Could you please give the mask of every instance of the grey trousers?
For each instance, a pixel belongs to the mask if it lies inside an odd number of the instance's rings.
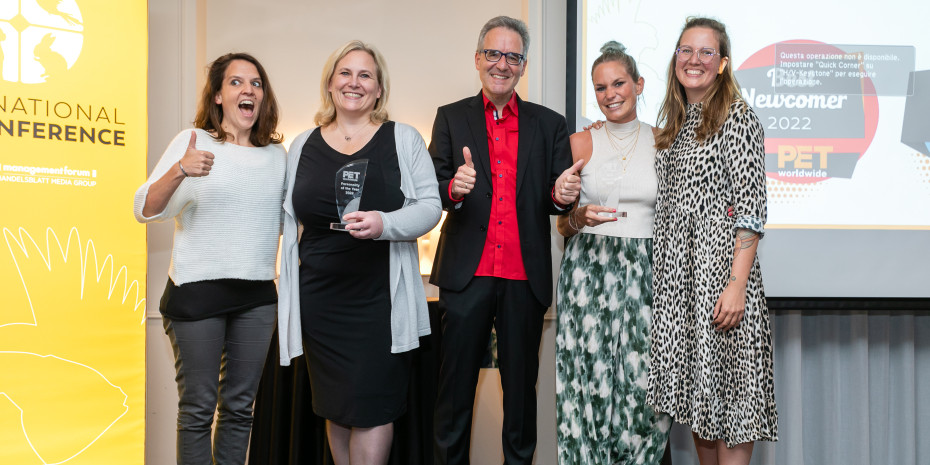
[[[253,404],[276,320],[276,305],[266,305],[244,311],[196,321],[179,321],[164,317],[162,321],[175,353],[179,404],[177,431],[177,464],[182,465],[244,465],[252,422]],[[217,409],[216,430],[211,444],[211,430]]]

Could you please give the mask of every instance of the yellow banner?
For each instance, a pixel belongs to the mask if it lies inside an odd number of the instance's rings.
[[[0,0],[0,234],[0,464],[31,465],[142,464],[144,460],[145,374],[145,228],[135,222],[131,212],[132,195],[146,175],[147,99],[147,2],[143,0]]]

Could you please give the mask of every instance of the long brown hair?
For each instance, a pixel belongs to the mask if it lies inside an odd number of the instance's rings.
[[[226,142],[228,134],[222,127],[223,115],[222,105],[215,103],[215,97],[221,90],[226,70],[231,62],[238,60],[243,60],[253,64],[256,68],[262,83],[263,97],[257,120],[251,130],[249,140],[251,144],[257,147],[262,147],[274,143],[282,143],[282,136],[275,131],[278,120],[278,105],[266,72],[257,59],[247,53],[229,53],[214,60],[209,67],[207,81],[204,86],[193,126],[215,134],[214,139],[220,142]]]
[[[723,23],[713,19],[701,17],[689,17],[676,43],[676,50],[680,46],[681,38],[688,29],[699,27],[709,28],[714,32],[719,44],[718,52],[722,58],[728,58],[727,65],[714,81],[702,100],[702,119],[695,132],[698,142],[703,142],[721,129],[733,101],[741,98],[739,86],[734,75],[730,56],[731,50],[730,41]],[[668,66],[666,95],[658,115],[657,127],[661,127],[656,136],[656,148],[660,150],[669,148],[684,124],[687,100],[684,89],[676,75],[676,66],[677,56],[673,53]]]

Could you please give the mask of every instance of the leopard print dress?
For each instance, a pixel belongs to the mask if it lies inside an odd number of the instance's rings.
[[[696,141],[695,130],[701,119],[702,104],[688,105],[686,121],[670,148],[657,152],[656,167],[659,183],[655,228],[654,257],[654,302],[653,341],[646,401],[658,411],[668,413],[678,422],[690,425],[693,432],[703,439],[723,439],[729,447],[754,440],[777,440],[777,415],[774,395],[772,335],[758,260],[754,261],[747,284],[745,314],[738,326],[726,332],[717,332],[712,325],[713,308],[729,280],[737,228],[753,229],[761,234],[766,215],[763,129],[755,114],[743,100],[737,100],[731,105],[727,119],[719,132],[701,144]],[[727,217],[727,207],[734,206],[734,217]]]

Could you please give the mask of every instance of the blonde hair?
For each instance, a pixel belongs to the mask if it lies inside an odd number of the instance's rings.
[[[374,60],[376,67],[376,78],[381,90],[381,95],[369,117],[372,122],[378,124],[389,121],[387,106],[390,88],[388,72],[385,59],[375,47],[358,40],[352,40],[332,53],[324,65],[320,87],[321,95],[321,104],[320,108],[314,117],[314,125],[325,126],[333,122],[336,118],[335,106],[329,89],[329,85],[339,61],[351,52],[359,50],[368,53]]]
[[[611,40],[605,43],[600,49],[601,55],[593,62],[591,70],[591,74],[593,79],[595,69],[601,64],[608,62],[617,62],[624,66],[625,70],[629,74],[633,81],[638,81],[641,77],[634,59],[630,55],[626,53],[626,47],[616,41]]]
[[[736,100],[741,98],[740,90],[733,71],[732,63],[728,62],[726,67],[717,77],[703,98],[702,119],[695,131],[697,142],[702,143],[720,130],[727,117],[730,105]],[[676,66],[677,56],[673,53],[668,67],[666,94],[658,116],[657,127],[661,127],[656,136],[656,149],[661,150],[669,148],[674,141],[685,122],[687,100],[684,89],[676,75]],[[729,60],[731,51],[730,41],[723,23],[713,19],[700,17],[689,17],[676,43],[676,50],[680,46],[681,38],[687,30],[697,27],[712,29],[719,44],[718,55]]]

